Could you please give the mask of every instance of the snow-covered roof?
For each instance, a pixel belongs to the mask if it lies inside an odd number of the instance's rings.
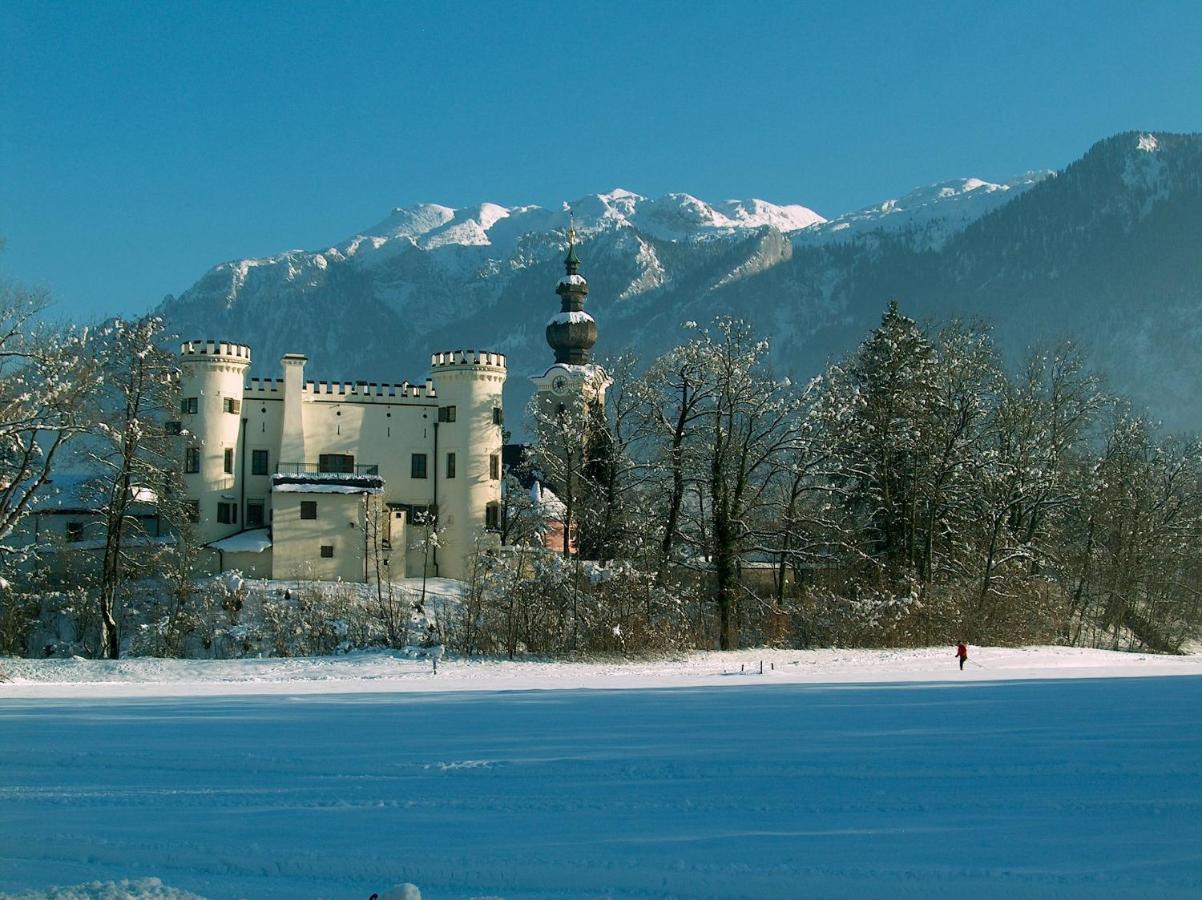
[[[277,483],[273,485],[273,491],[279,493],[345,494],[361,494],[382,495],[384,488],[350,484],[330,483]]]
[[[358,475],[334,473],[314,473],[302,475],[275,474],[272,478],[273,491],[279,493],[367,494],[383,495],[384,479],[377,475]]]
[[[85,472],[71,472],[53,475],[38,492],[31,503],[31,511],[43,514],[93,512],[99,509],[99,491],[90,489],[96,484],[96,476]],[[153,506],[157,501],[157,494],[150,488],[135,485],[131,488],[133,503]]]
[[[79,473],[55,474],[38,492],[31,503],[31,509],[38,512],[49,512],[90,509],[94,504],[84,499],[85,489],[90,480],[91,476]]]
[[[128,548],[139,548],[172,546],[176,543],[176,539],[170,535],[151,536],[139,535],[130,535],[122,537],[122,546]],[[106,546],[106,538],[93,539],[77,541],[69,541],[54,545],[51,549],[49,545],[40,545],[44,548],[71,552],[103,550]]]
[[[593,317],[586,312],[582,311],[558,312],[548,320],[547,325],[581,323],[594,322]]]
[[[212,549],[228,552],[260,553],[272,549],[272,541],[269,535],[269,530],[265,528],[241,532],[211,543],[207,545]]]
[[[564,286],[587,286],[587,282],[585,278],[578,274],[570,274],[560,278],[559,285]]]
[[[555,493],[536,480],[530,488],[530,496],[532,503],[539,514],[549,519],[561,519],[566,513],[566,506]]]

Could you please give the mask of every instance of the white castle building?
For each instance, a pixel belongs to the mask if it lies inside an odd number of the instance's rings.
[[[182,344],[180,354],[184,480],[199,540],[212,555],[211,567],[218,571],[236,569],[255,577],[369,582],[425,574],[464,579],[479,549],[497,544],[501,513],[503,419],[502,392],[507,372],[503,354],[471,350],[434,353],[425,384],[305,381],[306,356],[291,352],[282,357],[282,379],[249,378],[251,347],[237,343],[201,339]],[[545,333],[556,359],[544,373],[532,377],[539,410],[553,417],[574,394],[588,403],[603,404],[609,375],[589,358],[598,334],[595,321],[583,308],[588,292],[570,230],[565,272],[557,287],[562,309],[549,320]]]
[[[461,578],[481,542],[489,543],[499,524],[505,356],[497,353],[470,350],[435,353],[425,384],[306,381],[304,355],[289,353],[282,358],[282,379],[248,378],[252,348],[236,343],[202,340],[185,342],[180,350],[184,479],[199,538],[212,554],[216,570],[237,569],[259,578],[370,581],[426,574]]]

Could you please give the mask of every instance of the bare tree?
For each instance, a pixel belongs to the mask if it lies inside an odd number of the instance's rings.
[[[139,507],[157,512],[156,522],[169,524],[184,519],[186,507],[176,465],[175,439],[168,433],[167,419],[178,406],[178,381],[175,357],[163,347],[163,322],[153,316],[130,322],[118,320],[91,337],[90,345],[103,375],[100,389],[94,395],[86,460],[97,474],[90,483],[106,531],[98,597],[101,634],[100,646],[102,657],[119,658],[120,638],[115,608],[118,591],[132,563],[131,547],[145,558],[155,555],[158,535],[148,528],[149,519],[138,515]]]
[[[649,456],[652,490],[662,504],[663,516],[659,529],[658,568],[661,578],[666,575],[681,542],[681,521],[691,477],[696,473],[697,436],[708,412],[715,386],[709,375],[709,362],[704,341],[691,341],[668,352],[653,363],[643,379],[641,411],[644,421],[642,432],[652,447]]]
[[[696,353],[706,362],[704,400],[701,406],[704,428],[698,432],[698,480],[705,485],[709,508],[710,529],[702,548],[713,573],[713,596],[719,619],[719,648],[736,649],[740,641],[739,599],[741,558],[744,552],[759,546],[760,520],[770,502],[773,484],[781,477],[791,453],[795,449],[799,425],[799,399],[790,382],[774,379],[766,366],[768,342],[755,338],[747,324],[722,317],[697,339]]]

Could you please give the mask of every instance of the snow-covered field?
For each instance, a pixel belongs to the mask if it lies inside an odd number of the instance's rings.
[[[129,882],[144,896],[171,896],[167,887],[211,897],[358,897],[410,881],[427,897],[1199,896],[1202,886],[1202,660],[1057,649],[974,650],[975,665],[960,674],[948,648],[925,651],[751,651],[651,663],[528,663],[444,661],[436,677],[428,664],[378,653],[332,659],[171,662],[0,661],[0,819],[0,891],[42,891],[54,885]]]

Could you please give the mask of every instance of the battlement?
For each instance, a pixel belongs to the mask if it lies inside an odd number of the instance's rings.
[[[212,358],[219,358],[223,361],[233,361],[242,362],[249,365],[251,361],[251,348],[247,345],[224,341],[200,339],[181,343],[180,351],[181,357],[193,357],[202,356]]]
[[[408,400],[426,400],[436,398],[436,393],[431,383],[417,384],[406,382],[395,384],[359,381],[353,382],[305,381],[302,392],[315,400],[360,403],[389,402],[404,402]],[[280,396],[286,391],[284,379],[250,378],[244,389],[247,400],[273,395]]]
[[[330,400],[341,400],[349,402],[364,402],[431,399],[437,396],[429,380],[424,384],[414,384],[407,382],[392,384],[361,382],[336,382],[310,381],[305,383],[304,391],[315,399]]]
[[[479,367],[506,368],[506,359],[504,354],[489,351],[477,350],[454,350],[434,353],[431,358],[430,369],[469,366]]]

